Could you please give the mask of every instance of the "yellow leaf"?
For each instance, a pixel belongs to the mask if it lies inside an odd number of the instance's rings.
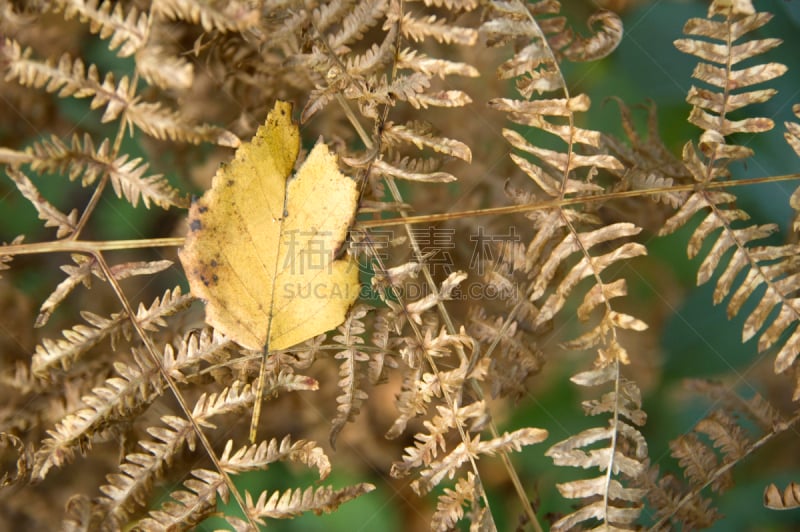
[[[291,120],[291,103],[278,102],[250,143],[245,143],[237,150],[234,160],[217,171],[210,188],[189,210],[189,231],[180,258],[188,278],[192,294],[207,301],[205,321],[245,348],[279,350],[289,347],[335,327],[344,321],[345,313],[359,295],[358,266],[348,254],[340,259],[335,258],[355,215],[358,194],[355,182],[339,172],[335,157],[324,143],[318,142],[294,178],[287,181],[299,151],[299,129]]]

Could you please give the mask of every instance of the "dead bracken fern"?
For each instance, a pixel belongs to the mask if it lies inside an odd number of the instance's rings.
[[[0,0],[0,110],[7,118],[0,129],[0,163],[7,178],[0,186],[0,445],[4,458],[0,481],[0,528],[40,530],[261,529],[273,520],[333,512],[356,497],[375,514],[391,499],[406,501],[399,529],[635,530],[708,527],[725,516],[719,508],[747,460],[764,460],[766,446],[795,437],[800,396],[800,252],[795,234],[778,241],[781,220],[751,223],[743,185],[799,178],[798,174],[743,179],[743,161],[758,161],[753,133],[766,138],[776,126],[760,105],[777,98],[776,80],[792,70],[773,58],[782,40],[769,34],[770,15],[746,0],[714,0],[705,18],[691,18],[674,46],[697,61],[686,98],[688,121],[701,130],[675,154],[660,137],[657,105],[648,104],[645,135],[634,104],[615,97],[619,123],[601,128],[590,118],[600,102],[568,72],[612,55],[624,37],[622,18],[608,10],[590,14],[553,0],[209,1]],[[664,322],[641,297],[642,284],[667,285],[648,269],[660,260],[657,236],[678,233],[690,259],[698,257],[697,285],[714,282],[713,304],[726,303],[727,317],[742,321],[742,344],[754,338],[771,371],[732,370],[740,380],[689,379],[687,396],[709,401],[703,414],[662,441],[652,419],[660,414],[657,367],[667,366],[656,343]],[[317,189],[293,199],[251,180],[210,225],[203,191],[235,186],[241,177],[285,175],[292,167],[315,180],[337,175],[357,199],[346,206]],[[309,323],[342,283],[321,281],[333,262],[359,268],[358,302],[339,306],[332,331]],[[240,316],[227,330],[202,314],[224,261],[245,289],[219,303],[211,314]],[[798,483],[763,478],[764,498],[746,504],[790,511],[800,506]],[[313,331],[286,344],[268,345],[276,303],[290,309],[280,326]],[[796,116],[785,122],[786,156],[800,156],[800,103],[781,101]],[[256,132],[273,108],[284,120],[258,152]],[[353,218],[346,239],[333,237],[315,218]],[[269,319],[246,343],[232,331],[256,313]],[[200,246],[208,271],[193,271],[184,249]],[[788,197],[795,233],[800,227],[800,186]],[[327,170],[309,149],[320,136],[327,147]],[[241,237],[246,254],[226,256],[221,245]],[[264,227],[275,225],[275,246],[263,257]],[[797,468],[796,453],[778,452],[781,468]],[[307,214],[298,228],[282,229],[299,210]],[[651,450],[666,448],[674,467]],[[352,525],[371,527],[371,513]],[[789,393],[776,375],[791,379]]]

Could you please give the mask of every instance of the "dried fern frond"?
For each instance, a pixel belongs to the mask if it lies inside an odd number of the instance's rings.
[[[12,448],[17,455],[17,459],[15,463],[16,471],[12,474],[4,470],[0,479],[0,488],[6,488],[24,480],[28,478],[30,473],[30,465],[32,461],[32,453],[30,448],[18,437],[12,434],[0,432],[0,450]]]
[[[370,0],[365,2],[359,2],[353,10],[343,10],[340,14],[345,16],[339,23],[341,30],[327,39],[327,43],[334,52],[340,53],[348,50],[348,45],[352,45],[362,39],[367,31],[378,23],[385,15],[389,7],[389,0]]]
[[[613,240],[624,239],[637,234],[642,230],[629,223],[619,223],[583,233],[568,233],[555,247],[540,267],[531,288],[530,299],[536,301],[544,296],[554,277],[558,267],[571,255],[578,253],[581,258],[569,271],[546,299],[533,321],[534,326],[538,327],[550,320],[564,305],[568,296],[581,280],[593,276],[597,283],[585,296],[579,315],[585,321],[596,307],[607,304],[610,299],[624,294],[624,280],[621,280],[623,288],[612,288],[612,283],[607,284],[600,279],[600,274],[612,264],[646,254],[646,248],[640,244],[632,242],[625,242],[608,253],[594,257],[588,253],[595,246]],[[643,326],[627,319],[631,317],[620,315],[616,317],[607,314],[605,319],[611,320],[614,326],[641,330]],[[584,347],[573,346],[573,348],[585,349],[594,344],[585,344]],[[607,308],[606,312],[614,312]]]
[[[591,26],[599,21],[600,29],[590,38],[577,37],[568,26],[564,17],[554,15],[561,11],[559,2],[544,1],[528,4],[517,1],[505,2],[490,2],[489,15],[481,27],[481,31],[490,46],[506,45],[523,37],[529,42],[498,68],[498,76],[502,79],[522,77],[517,82],[517,88],[524,97],[530,98],[535,91],[540,94],[566,88],[557,61],[563,56],[574,61],[588,61],[600,59],[615,49],[622,37],[622,25],[618,17],[610,12],[600,12],[592,16],[587,23]]]
[[[36,187],[26,175],[13,167],[6,168],[7,174],[15,184],[21,193],[33,206],[39,215],[39,219],[45,221],[45,227],[53,227],[57,229],[56,238],[63,238],[68,236],[76,230],[78,218],[78,213],[77,209],[73,209],[68,215],[63,213],[49,202],[41,195]]]
[[[95,183],[99,177],[106,176],[110,178],[114,191],[119,198],[123,197],[135,207],[140,199],[148,209],[151,202],[166,209],[172,206],[184,207],[188,206],[188,200],[168,184],[167,180],[161,175],[144,176],[149,164],[141,164],[141,158],[129,159],[127,155],[117,156],[113,155],[110,141],[104,140],[97,149],[87,133],[82,140],[78,135],[74,135],[69,147],[55,135],[49,139],[35,143],[28,152],[31,156],[30,164],[33,169],[40,172],[58,172],[67,173],[71,181],[81,177],[81,185],[88,186]]]
[[[96,66],[92,63],[87,70],[82,58],[73,59],[66,53],[57,62],[49,60],[43,62],[32,58],[33,52],[31,48],[22,49],[18,42],[7,39],[2,49],[7,71],[6,80],[15,80],[23,86],[41,88],[52,93],[58,92],[59,97],[93,98],[89,106],[93,109],[105,107],[102,122],[108,122],[117,118],[131,102],[129,91],[129,79],[125,76],[117,84],[112,73],[108,73],[102,80]]]
[[[382,159],[376,159],[372,166],[376,174],[411,181],[427,183],[445,183],[455,181],[456,177],[449,173],[445,172],[416,172],[403,167],[403,161],[396,162],[392,164],[388,163]]]
[[[200,2],[192,0],[158,0],[153,3],[152,11],[154,15],[166,17],[173,20],[183,20],[201,25],[206,32],[216,30],[224,32],[229,31],[243,31],[256,27],[259,22],[259,13],[257,9],[243,2],[236,1],[232,2]]]
[[[228,489],[223,476],[215,471],[199,469],[191,471],[193,477],[183,482],[186,489],[175,490],[170,493],[171,500],[164,503],[159,509],[151,511],[148,517],[138,522],[138,527],[143,530],[168,530],[192,527],[198,524],[216,510],[218,494],[224,503],[228,501]]]
[[[57,365],[66,370],[76,361],[74,360],[109,336],[113,342],[119,335],[130,335],[131,325],[126,312],[115,313],[109,319],[84,310],[82,316],[90,325],[78,325],[63,332],[64,339],[55,340],[45,339],[36,348],[31,365],[35,375],[45,376]],[[149,308],[141,304],[134,317],[145,330],[153,330],[166,324],[164,318],[186,308],[192,301],[192,297],[182,294],[179,286],[155,300]]]
[[[698,379],[689,379],[685,384],[686,388],[699,396],[707,397],[721,404],[725,412],[731,412],[742,413],[764,431],[776,431],[784,429],[789,420],[760,394],[756,393],[749,399],[745,399],[730,387],[720,382]]]
[[[764,506],[774,510],[792,510],[800,507],[800,484],[791,481],[786,487],[782,494],[775,484],[771,484],[766,487],[764,493]]]
[[[81,400],[81,408],[64,416],[49,433],[36,453],[34,465],[35,476],[43,478],[51,467],[59,467],[72,459],[77,450],[83,454],[90,448],[93,441],[99,438],[107,438],[106,433],[121,423],[137,416],[162,394],[166,386],[161,377],[160,368],[152,363],[148,354],[134,350],[134,364],[115,363],[114,368],[117,376],[106,379],[103,385],[95,388]],[[191,334],[180,341],[177,347],[168,344],[165,348],[161,365],[166,373],[185,381],[185,374],[193,373],[201,361],[219,362],[228,358],[223,355],[232,343],[218,335],[204,331],[198,334]],[[274,391],[274,385],[269,388]]]
[[[91,284],[91,275],[105,281],[105,276],[94,258],[90,258],[83,255],[73,254],[72,259],[78,266],[64,265],[60,268],[68,275],[48,297],[41,306],[34,327],[41,327],[45,325],[54,311],[78,285],[82,284],[88,288]],[[151,275],[164,270],[172,265],[172,261],[162,260],[158,261],[129,263],[112,266],[111,272],[114,279],[119,280],[138,275]]]
[[[561,53],[587,59],[613,49],[621,36],[613,30],[620,22],[613,16],[605,14],[599,17],[608,33],[599,32],[593,41],[573,41],[571,33],[564,33],[564,20],[560,17],[540,18],[544,14],[556,14],[559,4],[543,2],[527,6],[517,2],[497,2],[491,4],[491,15],[481,28],[491,44],[497,45],[524,37],[530,42],[497,70],[500,78],[518,78],[517,88],[526,100],[497,98],[490,101],[490,106],[507,113],[512,121],[537,128],[559,138],[564,144],[563,151],[541,148],[530,143],[519,132],[504,128],[503,135],[513,147],[535,156],[535,162],[512,153],[511,158],[548,198],[562,198],[568,195],[587,195],[603,189],[591,180],[600,168],[619,173],[624,167],[613,155],[600,153],[602,135],[598,132],[575,127],[576,113],[588,110],[590,102],[586,95],[571,96],[564,82],[557,58]],[[625,294],[624,280],[608,284],[600,275],[612,264],[646,254],[646,248],[639,243],[625,241],[642,231],[631,223],[612,224],[595,230],[583,230],[582,225],[596,226],[595,217],[569,209],[553,209],[532,214],[536,234],[526,250],[524,263],[515,267],[524,271],[532,280],[527,295],[531,302],[543,301],[530,317],[533,329],[540,329],[562,309],[574,288],[586,277],[595,280],[579,310],[579,317],[585,321],[597,306],[605,310],[602,320],[595,328],[564,346],[571,349],[586,349],[600,345],[600,364],[627,362],[627,358],[617,359],[626,352],[616,341],[616,328],[642,330],[647,326],[637,318],[613,311],[609,300]],[[592,257],[592,248],[614,240],[622,242],[603,255]],[[565,97],[527,100],[535,93],[557,92]],[[555,280],[556,272],[569,268],[563,279]],[[575,264],[564,263],[575,254]],[[584,147],[586,156],[577,152]]]
[[[800,124],[793,122],[786,122],[785,125],[787,130],[784,136],[787,142],[797,154],[800,158]],[[800,120],[800,104],[793,104],[792,110],[796,117]]]
[[[331,471],[331,465],[329,459],[322,449],[312,441],[300,440],[293,442],[288,434],[279,442],[274,438],[268,441],[243,447],[233,453],[233,440],[228,441],[218,461],[226,471],[233,473],[258,470],[265,470],[269,464],[285,461],[298,462],[317,469],[321,480],[325,479]]]
[[[641,407],[641,393],[635,384],[620,375],[620,361],[624,357],[618,356],[616,360],[600,368],[577,374],[570,379],[580,386],[597,386],[608,383],[612,384],[613,390],[605,394],[598,400],[586,401],[582,404],[587,415],[611,414],[608,428],[591,428],[554,445],[545,454],[551,457],[557,465],[599,469],[603,475],[589,479],[573,481],[556,485],[562,496],[573,499],[586,499],[584,506],[554,523],[552,530],[569,530],[581,523],[592,520],[601,522],[601,527],[609,529],[629,529],[642,511],[641,499],[646,491],[635,487],[626,487],[618,478],[634,483],[644,472],[647,455],[647,443],[637,427],[642,426],[647,418]]]
[[[458,426],[467,426],[484,417],[487,405],[483,402],[476,402],[463,407],[459,407],[456,412],[445,406],[437,406],[438,415],[423,423],[428,432],[415,434],[414,447],[406,447],[402,462],[397,463],[392,466],[392,476],[396,477],[405,476],[413,469],[429,465],[438,458],[440,447],[443,454],[446,450],[445,443],[445,435]],[[432,486],[420,490],[426,493]]]
[[[493,397],[511,397],[519,401],[528,391],[526,381],[540,372],[544,362],[544,356],[529,335],[519,328],[517,321],[509,321],[503,317],[497,317],[492,320],[486,317],[484,309],[480,308],[470,316],[468,329],[470,334],[488,346],[497,345],[491,357],[491,364],[487,379],[491,384],[491,393]]]
[[[239,138],[231,132],[219,127],[208,125],[194,125],[186,121],[180,112],[168,108],[157,102],[134,102],[125,109],[124,120],[130,130],[136,127],[148,135],[161,140],[168,139],[173,141],[186,142],[197,144],[208,142],[222,146],[235,148],[241,144]]]
[[[645,474],[640,477],[640,483],[646,491],[648,500],[653,507],[658,509],[657,512],[664,522],[669,519],[682,523],[687,527],[694,529],[704,529],[710,527],[723,517],[714,505],[712,500],[697,494],[688,499],[684,495],[685,489],[673,475],[665,475],[659,478],[659,468],[651,467]],[[665,528],[651,527],[655,530],[663,530]]]
[[[315,489],[311,487],[304,489],[289,489],[284,492],[277,491],[270,493],[266,490],[260,494],[257,500],[253,501],[252,496],[246,492],[246,511],[257,523],[264,524],[264,518],[283,519],[299,515],[306,512],[313,512],[317,514],[332,512],[337,509],[340,505],[375,489],[374,484],[362,483],[336,490],[330,486],[322,486]]]
[[[182,57],[175,54],[163,45],[148,45],[137,52],[135,57],[136,61],[136,70],[149,84],[168,90],[175,90],[184,91],[191,88],[195,78],[193,64]],[[159,31],[168,32],[165,27]]]
[[[123,76],[118,83],[110,71],[102,80],[96,66],[92,64],[87,68],[80,58],[74,60],[67,54],[62,55],[57,63],[49,59],[44,62],[32,59],[33,51],[29,48],[23,50],[17,41],[7,40],[2,49],[7,72],[6,80],[15,80],[23,86],[42,88],[51,93],[58,92],[58,97],[92,98],[90,105],[92,109],[106,107],[101,119],[103,123],[115,120],[121,116],[125,125],[132,131],[135,126],[155,138],[197,143],[212,142],[224,146],[237,147],[240,140],[232,133],[219,127],[204,125],[197,126],[186,123],[181,113],[167,109],[160,102],[142,102],[134,95],[128,76]]]
[[[115,3],[110,0],[56,0],[53,4],[54,9],[63,10],[65,21],[76,17],[83,23],[89,22],[89,28],[92,33],[98,34],[101,39],[111,39],[107,47],[113,51],[118,49],[117,54],[121,57],[128,57],[136,53],[147,42],[149,35],[149,18],[147,13],[140,13],[134,6],[126,14],[120,3]]]
[[[749,105],[764,102],[772,98],[778,92],[773,89],[762,89],[743,92],[734,92],[738,89],[769,81],[783,75],[787,69],[785,65],[775,62],[756,65],[738,70],[733,68],[736,64],[761,54],[779,45],[781,40],[772,38],[750,40],[734,45],[733,43],[767,23],[772,17],[767,13],[755,13],[751,1],[747,0],[739,3],[711,2],[707,19],[691,18],[684,27],[684,34],[712,39],[708,41],[691,38],[675,40],[675,45],[678,49],[708,62],[699,62],[692,76],[712,86],[714,90],[702,89],[692,86],[687,97],[687,102],[694,105],[688,120],[705,131],[699,142],[701,149],[709,160],[708,169],[702,176],[694,176],[701,182],[707,182],[715,177],[714,165],[724,166],[731,160],[746,158],[752,155],[752,150],[744,146],[727,144],[725,137],[735,133],[757,133],[771,130],[775,124],[770,118],[752,117],[739,120],[731,120],[728,115]],[[712,18],[720,14],[723,20]]]
[[[399,52],[397,59],[397,67],[400,69],[412,70],[420,72],[429,76],[438,76],[442,79],[451,75],[469,77],[473,78],[478,77],[480,74],[476,68],[464,62],[456,62],[448,59],[432,58],[416,50],[408,48],[405,48]]]
[[[0,247],[0,271],[6,270],[10,268],[9,264],[13,258],[13,255],[6,254],[2,253],[2,247],[10,245],[16,245],[21,244],[24,240],[24,235],[18,235],[10,243],[4,242]]]
[[[345,424],[355,419],[359,412],[364,400],[368,397],[367,393],[362,389],[363,371],[360,367],[370,360],[370,356],[357,346],[364,344],[364,339],[360,336],[366,331],[363,320],[368,311],[367,307],[358,305],[350,311],[344,323],[338,328],[339,334],[334,336],[333,340],[341,344],[345,349],[335,354],[334,358],[342,361],[340,365],[338,386],[342,393],[336,398],[338,404],[336,417],[332,421],[329,438],[332,447],[334,447],[339,433],[344,428]]]
[[[439,18],[435,15],[431,15],[421,18],[416,17],[409,12],[405,12],[399,23],[401,34],[411,40],[419,42],[429,37],[443,44],[456,44],[468,46],[475,44],[478,37],[478,32],[472,28],[460,27],[454,25],[449,21]]]
[[[689,486],[684,486],[670,473],[658,479],[658,470],[654,467],[642,480],[642,486],[648,489],[648,498],[655,509],[659,520],[656,526],[663,525],[670,521],[694,528],[707,527],[722,516],[712,507],[712,500],[702,497],[702,493],[708,486],[719,494],[733,486],[732,468],[774,437],[793,425],[797,420],[797,416],[788,419],[758,394],[746,400],[736,394],[731,388],[720,383],[692,379],[689,383],[689,389],[713,399],[717,407],[699,421],[691,431],[678,437],[670,442],[670,452],[677,459]],[[771,497],[779,495],[773,485],[765,493],[765,501],[770,500],[775,504],[780,503]],[[741,412],[757,424],[745,428],[746,424],[740,418]]]
[[[620,180],[612,187],[614,191],[665,189],[661,192],[645,196],[678,209],[688,197],[688,193],[668,190],[674,185],[692,182],[692,178],[682,162],[664,144],[660,137],[656,106],[651,103],[646,104],[647,116],[646,139],[639,133],[634,124],[632,111],[621,99],[613,97],[619,109],[626,140],[630,146],[608,135],[603,135],[602,142],[624,166],[624,171],[618,176]],[[624,207],[628,209],[635,208],[636,202],[628,200]],[[647,205],[646,209],[651,212],[652,206]],[[657,223],[663,223],[663,219],[658,219]]]
[[[163,416],[162,420],[166,426],[148,428],[148,432],[153,439],[138,442],[146,452],[131,453],[127,455],[118,472],[107,476],[108,484],[100,488],[105,496],[100,502],[97,511],[102,515],[102,519],[111,526],[117,526],[122,523],[138,508],[146,503],[155,481],[159,479],[184,445],[194,450],[196,435],[189,421],[173,416]],[[203,428],[213,426],[209,420],[215,416],[236,411],[240,412],[252,405],[255,398],[249,385],[236,382],[218,394],[203,394],[195,404],[192,415],[196,423]]]
[[[419,474],[420,478],[411,483],[412,488],[419,494],[426,493],[441,483],[445,477],[453,479],[458,469],[464,464],[477,459],[482,455],[489,456],[494,456],[498,454],[506,454],[512,451],[519,452],[525,446],[542,442],[548,437],[548,431],[541,429],[527,427],[510,432],[506,432],[496,437],[482,441],[479,434],[469,437],[469,441],[459,443],[456,447],[445,454],[439,459],[434,460],[421,469]]]
[[[513,451],[520,451],[522,447],[543,441],[547,436],[547,430],[535,428],[523,428],[482,441],[480,434],[488,415],[484,401],[478,401],[462,407],[437,406],[438,414],[424,424],[427,432],[415,434],[415,446],[406,447],[402,462],[394,463],[390,472],[393,477],[405,476],[415,469],[419,469],[419,477],[410,484],[417,494],[428,493],[446,478],[453,479],[463,465],[477,461],[482,455],[491,456],[500,453],[504,454]],[[467,500],[475,501],[484,497],[482,488],[471,493],[465,482],[475,478],[469,476],[467,481],[460,480],[456,485],[461,487],[461,497],[454,497],[451,490],[445,491],[431,525],[437,530],[446,530],[445,524],[462,515],[461,503]],[[457,429],[467,430],[461,427],[470,427],[465,437],[452,449],[448,448],[447,435]]]
[[[444,488],[443,494],[438,497],[436,510],[432,518],[431,527],[434,530],[451,530],[455,528],[457,522],[461,520],[464,516],[464,505],[474,506],[478,505],[479,489],[476,485],[476,476],[471,472],[467,472],[466,478],[459,478],[456,483],[454,489]]]
[[[732,222],[747,219],[748,215],[740,209],[729,209],[724,206],[736,199],[729,193],[714,191],[697,191],[676,214],[666,222],[660,234],[667,234],[682,226],[699,211],[706,210],[707,214],[690,239],[687,252],[691,259],[698,254],[706,240],[711,239],[714,232],[721,229],[698,271],[697,284],[701,285],[709,281],[717,270],[721,270],[714,293],[714,304],[720,303],[733,292],[728,304],[728,318],[738,315],[752,295],[754,287],[762,285],[767,288],[755,308],[750,311],[744,324],[742,338],[745,342],[754,337],[759,336],[758,348],[760,353],[777,344],[779,349],[775,362],[775,373],[782,373],[791,367],[800,351],[800,332],[795,332],[786,338],[784,333],[794,327],[800,318],[800,300],[795,296],[798,271],[796,246],[749,246],[750,241],[766,238],[778,230],[775,224],[755,225],[734,228]],[[745,281],[734,290],[734,281],[741,272],[746,272]],[[721,260],[732,248],[733,253],[727,262]],[[767,320],[777,307],[778,315],[771,321]]]
[[[480,4],[478,0],[421,0],[425,5],[431,7],[443,7],[454,12],[463,11],[467,12],[476,9]],[[416,2],[420,0],[409,0],[412,2]]]
[[[84,454],[91,448],[92,441],[102,437],[106,437],[105,433],[121,420],[135,417],[156,397],[161,393],[163,386],[159,379],[159,370],[144,357],[139,357],[136,365],[116,364],[115,369],[119,376],[107,379],[103,386],[93,389],[91,394],[82,398],[83,408],[67,415],[58,423],[36,452],[34,466],[34,478],[44,478],[52,467],[59,467],[72,460],[77,450]]]
[[[430,125],[418,122],[403,125],[387,122],[384,126],[382,140],[391,146],[404,142],[413,144],[420,149],[427,147],[437,152],[464,160],[469,163],[472,158],[471,149],[465,144],[455,140],[436,136],[432,133]]]
[[[785,125],[787,130],[784,134],[786,141],[800,158],[800,123],[796,122],[786,122]],[[800,187],[797,188],[790,198],[790,206],[796,211],[800,211]],[[793,229],[796,233],[800,231],[800,214],[797,214],[793,222]],[[800,120],[800,104],[795,104],[792,109],[796,117]]]

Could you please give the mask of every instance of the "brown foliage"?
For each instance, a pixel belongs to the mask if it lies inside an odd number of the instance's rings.
[[[686,481],[651,466],[644,429],[648,415],[636,364],[648,356],[641,337],[656,323],[629,302],[630,265],[649,253],[650,238],[693,226],[686,253],[699,258],[698,285],[715,279],[714,304],[725,302],[729,318],[743,316],[742,342],[756,337],[759,351],[774,356],[773,370],[797,381],[793,400],[800,398],[798,244],[762,245],[775,224],[750,224],[747,211],[736,206],[736,165],[755,154],[742,138],[774,129],[772,119],[745,114],[777,93],[773,88],[751,88],[783,76],[788,67],[763,59],[781,40],[757,37],[772,17],[743,0],[712,2],[707,18],[689,20],[675,47],[697,58],[688,120],[702,131],[677,157],[662,144],[651,108],[646,141],[636,130],[629,107],[618,100],[625,139],[584,127],[591,96],[570,91],[562,69],[567,62],[594,62],[613,52],[622,37],[622,20],[605,10],[588,17],[589,32],[573,28],[556,1],[386,0],[314,2],[156,0],[131,3],[94,0],[0,1],[0,98],[25,120],[9,120],[1,131],[0,161],[12,189],[52,234],[9,235],[1,253],[3,318],[0,444],[6,456],[0,509],[4,522],[47,530],[190,529],[233,500],[245,517],[224,517],[235,530],[255,530],[270,520],[330,511],[375,489],[369,482],[243,491],[232,478],[282,461],[316,470],[322,480],[348,461],[332,451],[344,442],[394,487],[406,476],[415,496],[438,493],[427,517],[435,530],[450,530],[465,518],[475,530],[494,530],[498,505],[490,506],[487,485],[494,482],[513,492],[520,522],[541,531],[542,516],[531,499],[537,479],[520,475],[509,456],[550,437],[537,423],[502,431],[497,427],[536,386],[572,367],[571,383],[590,394],[581,404],[591,427],[524,452],[545,454],[557,465],[587,470],[584,478],[544,487],[576,501],[572,511],[552,522],[554,530],[594,527],[627,531],[641,525],[646,500],[661,527],[706,527],[719,517],[712,498],[734,485],[733,468],[797,422],[758,394],[745,400],[721,384],[696,380],[690,386],[717,402],[692,430],[668,443]],[[251,138],[277,100],[296,102],[308,145],[321,135],[358,191],[358,209],[346,243],[315,251],[313,235],[303,240],[302,261],[324,252],[326,265],[348,252],[361,262],[362,297],[334,330],[277,350],[244,348],[202,319],[200,293],[186,293],[186,274],[175,265],[175,250],[183,246],[190,192],[209,187],[213,170],[201,160],[231,160],[232,148]],[[97,214],[110,186],[120,203],[148,211],[126,240],[98,240],[105,229]],[[81,34],[104,44],[128,69],[114,73],[81,51]],[[31,296],[21,292],[28,254],[47,258],[34,265],[47,293]],[[481,241],[481,257],[470,256],[466,233],[478,220],[504,238]],[[782,493],[772,484],[765,493],[766,506],[780,510],[798,506],[796,483]],[[59,99],[84,100],[91,113],[79,121],[54,110]],[[258,431],[270,437],[247,443],[249,418],[266,400]],[[291,298],[304,297],[309,308],[325,304],[312,287],[293,286]],[[464,195],[465,212],[451,212],[453,183],[482,197]],[[800,125],[788,122],[784,138],[800,156]],[[576,373],[563,352],[592,352]],[[285,170],[315,157],[293,148]],[[327,205],[349,220],[353,201]],[[495,122],[469,119],[480,105]],[[232,260],[258,262],[262,255],[249,251]],[[24,310],[35,296],[39,317]],[[231,276],[252,270],[237,262]],[[800,188],[789,203],[800,211]],[[487,141],[486,126],[503,133]],[[241,225],[257,239],[259,226]],[[290,318],[291,327],[315,314]],[[574,314],[579,324],[561,330]],[[333,201],[323,194],[311,206]]]

